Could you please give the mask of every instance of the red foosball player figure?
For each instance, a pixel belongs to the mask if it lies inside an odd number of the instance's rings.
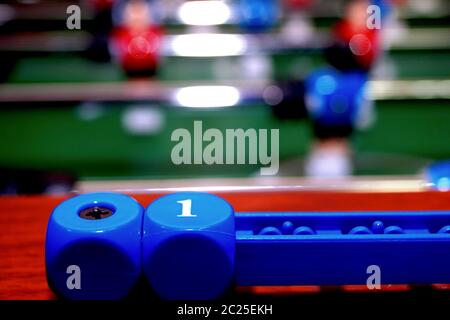
[[[111,49],[113,54],[122,67],[128,76],[152,76],[156,74],[160,58],[160,51],[163,32],[161,27],[155,23],[156,15],[149,1],[141,0],[130,0],[128,1],[118,1],[113,10],[113,14],[116,19],[116,26],[113,30],[111,36]]]

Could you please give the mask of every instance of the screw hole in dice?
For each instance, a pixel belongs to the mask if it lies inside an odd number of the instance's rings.
[[[63,202],[55,208],[48,222],[46,241],[46,268],[47,278],[50,288],[60,297],[73,300],[114,300],[126,297],[136,285],[141,274],[141,256],[140,252],[143,208],[139,203],[129,196],[113,193],[94,193],[75,196]]]

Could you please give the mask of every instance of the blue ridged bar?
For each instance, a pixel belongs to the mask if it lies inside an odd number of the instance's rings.
[[[368,276],[367,267],[374,264],[380,267],[382,284],[426,284],[450,282],[450,211],[430,211],[428,212],[377,212],[277,213],[235,213],[236,240],[235,276],[238,285],[329,285],[366,284]]]

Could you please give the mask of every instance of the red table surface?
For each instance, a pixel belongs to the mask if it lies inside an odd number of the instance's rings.
[[[45,273],[44,246],[47,221],[52,209],[67,197],[59,196],[1,196],[0,201],[0,300],[43,300],[56,298],[47,286]],[[378,211],[409,210],[413,211],[424,210],[450,210],[450,193],[436,192],[390,193],[358,193],[336,192],[296,192],[238,192],[216,193],[222,196],[232,204],[236,211]],[[159,196],[155,194],[139,194],[133,196],[144,206],[148,205],[152,200]],[[307,292],[315,289],[305,288]],[[267,292],[263,287],[259,291]]]

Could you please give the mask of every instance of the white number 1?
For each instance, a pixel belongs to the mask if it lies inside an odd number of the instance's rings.
[[[176,216],[179,217],[196,217],[197,215],[192,214],[191,208],[192,206],[192,200],[188,199],[186,200],[177,201],[178,204],[179,202],[182,206],[182,213]]]

